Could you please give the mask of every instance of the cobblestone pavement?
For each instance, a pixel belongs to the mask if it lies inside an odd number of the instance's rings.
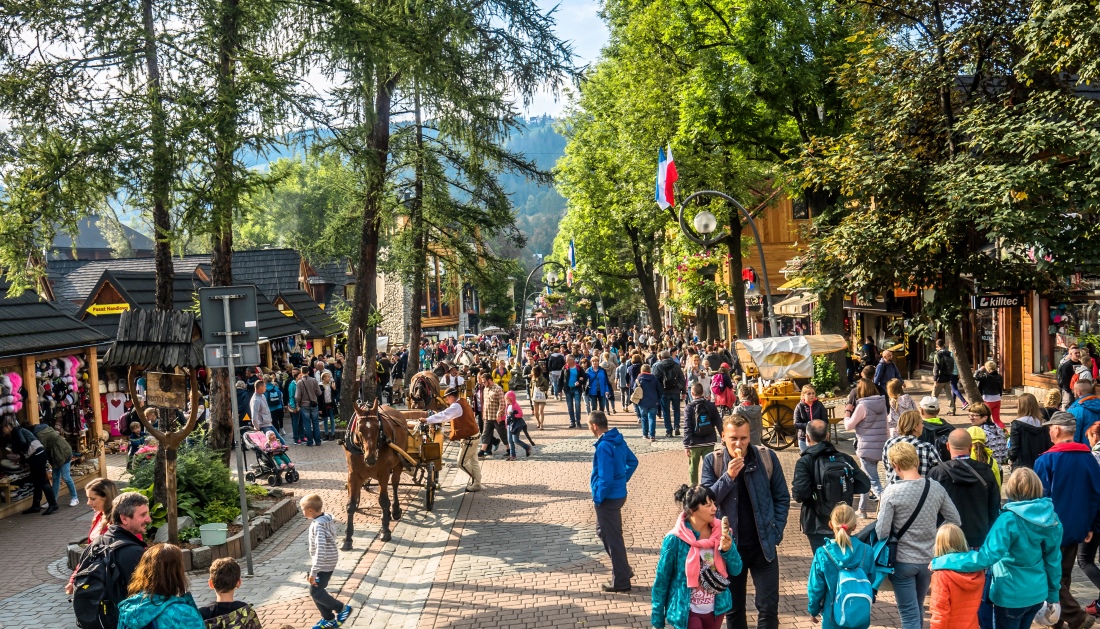
[[[610,577],[609,562],[595,533],[595,518],[588,489],[592,439],[587,430],[568,429],[563,405],[550,402],[545,431],[531,431],[538,445],[532,457],[509,463],[498,456],[482,462],[484,491],[465,494],[466,475],[455,468],[456,447],[448,447],[434,512],[425,511],[419,487],[402,488],[406,514],[393,530],[393,541],[383,544],[377,539],[378,517],[372,493],[364,499],[366,514],[358,515],[355,550],[342,555],[330,589],[356,608],[345,627],[443,629],[470,627],[649,627],[649,593],[663,537],[678,512],[670,494],[687,478],[687,464],[678,440],[663,440],[654,445],[641,441],[633,413],[610,416],[640,459],[623,516],[629,560],[636,574],[631,594],[604,595],[598,587]],[[67,572],[60,558],[65,541],[82,536],[91,520],[86,508],[63,508],[45,527],[31,516],[0,519],[0,545],[4,550],[5,579],[0,585],[0,627],[73,627],[71,609],[61,590]],[[304,580],[308,556],[302,535],[308,523],[298,516],[256,550],[256,577],[246,580],[239,597],[257,607],[265,627],[311,627],[318,619]],[[794,504],[780,551],[780,627],[812,627],[804,610],[810,548],[798,529],[798,504]],[[302,472],[302,483],[291,487],[297,495],[317,491],[343,526],[344,459],[337,443],[315,448],[295,447],[291,453]],[[873,628],[899,627],[892,591],[884,591],[876,604]],[[191,585],[199,605],[213,600],[204,574],[195,573]],[[1082,601],[1091,600],[1096,594],[1079,570],[1073,588]],[[798,451],[794,448],[778,453],[788,483]],[[119,477],[121,458],[111,457],[111,477]],[[841,431],[841,449],[851,450],[850,436]],[[43,558],[40,548],[58,548]],[[750,603],[749,626],[756,622]]]

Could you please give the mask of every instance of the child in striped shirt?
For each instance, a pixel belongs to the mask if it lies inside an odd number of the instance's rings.
[[[341,603],[325,590],[338,562],[337,533],[333,516],[324,512],[322,498],[315,493],[301,499],[300,504],[303,515],[311,521],[308,533],[308,540],[311,563],[308,579],[310,586],[310,595],[323,617],[312,629],[330,629],[341,626],[351,614],[352,607]]]

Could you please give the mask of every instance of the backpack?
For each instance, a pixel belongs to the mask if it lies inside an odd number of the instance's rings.
[[[724,374],[718,373],[713,377],[711,384],[711,390],[713,394],[718,395],[723,393],[726,390]]]
[[[832,610],[834,623],[839,627],[847,629],[864,629],[870,625],[873,590],[867,575],[863,569],[859,567],[852,569],[843,567],[833,554],[826,548],[825,553],[834,563],[838,569],[838,575]]]
[[[661,370],[661,380],[662,388],[667,391],[680,388],[681,384],[678,378],[676,378],[674,365]]]
[[[954,369],[955,364],[954,359],[950,352],[946,350],[942,350],[937,352],[935,359],[934,370],[933,376],[935,377],[951,375]]]
[[[724,443],[720,442],[716,444],[713,453],[713,469],[716,477],[720,478],[722,474],[726,473],[725,450]],[[765,446],[759,445],[755,447],[767,477],[770,483],[774,465],[769,449]]]
[[[269,406],[275,405],[282,406],[282,400],[283,398],[280,390],[277,386],[266,390],[266,395]]]
[[[117,627],[119,619],[117,604],[126,598],[125,584],[121,583],[121,573],[117,561],[117,551],[125,546],[137,544],[126,540],[119,540],[107,545],[92,547],[85,551],[87,555],[82,557],[73,580],[74,588],[72,599],[77,625],[82,629],[97,629]]]
[[[713,426],[713,420],[717,418],[711,417],[707,409],[707,404],[704,402],[696,405],[696,414],[695,421],[696,431],[703,430],[710,430]]]
[[[834,453],[830,455],[820,455],[815,457],[814,466],[814,509],[817,516],[827,521],[831,518],[832,510],[840,503],[851,505],[854,497],[854,485],[855,475],[852,467],[844,456],[838,453]]]
[[[59,468],[70,461],[73,453],[71,445],[53,428],[46,424],[38,424],[32,427],[32,431],[34,435],[45,448],[50,465],[55,468]]]

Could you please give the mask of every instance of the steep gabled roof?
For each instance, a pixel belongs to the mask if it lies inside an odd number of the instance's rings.
[[[233,283],[238,284],[254,284],[267,298],[272,299],[283,291],[295,290],[301,287],[299,282],[301,261],[301,256],[297,251],[290,249],[261,249],[255,250],[234,252],[232,261],[233,273]]]
[[[204,365],[203,344],[201,335],[197,333],[195,313],[180,310],[162,311],[140,309],[121,313],[116,339],[104,356],[104,365],[109,367],[134,366],[171,368],[180,367],[192,368]]]
[[[48,261],[47,268],[49,279],[53,286],[55,298],[59,301],[83,302],[92,294],[105,270],[155,273],[155,258],[127,258],[87,261]],[[172,257],[173,267],[177,276],[183,275],[189,278],[199,264],[210,261],[207,254],[195,254],[182,257]],[[78,267],[73,262],[83,262]]]
[[[27,291],[15,298],[5,297],[9,285],[0,279],[0,357],[10,357],[37,354],[71,348],[91,347],[108,340],[105,336],[74,318],[64,313],[53,303],[40,300],[34,292]]]
[[[115,288],[132,310],[142,309],[155,311],[156,303],[156,273],[151,272],[105,270],[79,310],[79,319],[113,339],[117,335],[120,314],[109,314],[95,315],[87,312],[95,297],[105,284],[109,284]],[[194,306],[194,295],[199,288],[205,285],[192,273],[185,274],[177,273],[174,278],[173,287],[173,308],[179,310],[188,310]]]
[[[344,327],[318,305],[308,293],[295,289],[281,292],[278,296],[292,309],[295,317],[304,322],[308,323],[321,332],[321,336],[325,337],[334,336],[346,332]]]

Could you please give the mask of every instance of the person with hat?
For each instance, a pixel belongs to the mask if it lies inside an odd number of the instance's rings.
[[[1073,386],[1073,390],[1076,400],[1067,407],[1066,411],[1074,417],[1077,423],[1075,430],[1074,441],[1081,444],[1088,444],[1086,435],[1088,428],[1094,423],[1100,420],[1100,398],[1094,394],[1094,381],[1090,374],[1082,373]]]
[[[1100,512],[1100,469],[1092,455],[1088,445],[1074,442],[1074,434],[1078,426],[1078,420],[1070,412],[1058,411],[1043,425],[1048,427],[1053,446],[1035,461],[1034,470],[1043,485],[1044,494],[1052,500],[1055,512],[1063,528],[1061,542],[1061,586],[1059,597],[1062,609],[1061,619],[1054,627],[1058,629],[1064,626],[1074,629],[1091,627],[1095,620],[1083,610],[1070,590],[1071,581],[1079,544],[1091,540],[1093,527]]]
[[[939,417],[940,407],[938,398],[931,396],[924,396],[919,403],[919,408],[922,416],[924,427],[920,439],[934,446],[941,460],[950,460],[950,454],[947,448],[948,436],[954,428]]]
[[[461,390],[455,385],[444,391],[444,398],[448,405],[446,409],[428,416],[423,421],[430,424],[441,424],[447,421],[451,421],[451,429],[448,437],[450,441],[461,441],[461,446],[459,460],[461,469],[471,476],[465,491],[474,492],[481,490],[481,471],[475,446],[479,436],[478,424],[473,410],[466,399],[460,396]]]

